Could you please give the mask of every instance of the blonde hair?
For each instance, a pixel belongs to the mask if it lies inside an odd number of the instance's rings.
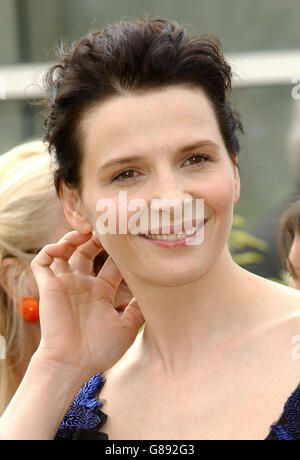
[[[21,145],[0,156],[0,268],[4,257],[15,257],[24,262],[24,269],[20,274],[12,273],[8,282],[14,297],[12,299],[0,285],[0,336],[4,336],[6,351],[5,359],[0,359],[0,416],[6,407],[17,388],[18,382],[13,369],[18,363],[22,362],[24,345],[24,323],[17,311],[18,294],[24,290],[23,284],[26,273],[30,268],[30,263],[38,249],[49,225],[49,214],[51,217],[57,208],[58,202],[51,171],[51,160],[47,149],[47,145],[40,141],[32,141]]]

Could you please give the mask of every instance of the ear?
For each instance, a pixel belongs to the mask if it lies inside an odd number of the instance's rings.
[[[240,190],[241,188],[239,171],[238,166],[238,160],[237,155],[235,155],[233,169],[234,167],[234,204],[235,204],[239,201],[240,195]]]
[[[22,272],[28,268],[26,264],[17,258],[15,257],[7,257],[1,262],[0,269],[0,285],[7,295],[12,299],[16,297],[15,286],[15,282]]]
[[[65,216],[68,222],[72,228],[76,230],[80,233],[85,234],[89,233],[93,231],[92,225],[86,216],[81,208],[81,200],[77,191],[69,187],[61,180],[59,187],[59,195],[62,202],[63,207]]]

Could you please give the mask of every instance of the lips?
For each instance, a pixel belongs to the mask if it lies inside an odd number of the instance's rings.
[[[151,244],[154,244],[162,248],[170,249],[174,249],[181,248],[186,246],[195,245],[199,245],[203,240],[202,228],[206,224],[209,219],[205,219],[198,223],[197,227],[194,227],[194,230],[187,235],[186,231],[182,233],[164,234],[144,234],[138,235],[142,238],[146,240]]]

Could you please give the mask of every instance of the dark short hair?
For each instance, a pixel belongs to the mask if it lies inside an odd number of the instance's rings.
[[[244,132],[238,113],[231,108],[228,96],[231,90],[231,68],[224,58],[221,44],[216,38],[205,35],[189,37],[186,28],[176,22],[152,17],[146,17],[135,20],[122,20],[99,31],[95,31],[65,49],[61,47],[58,53],[58,62],[50,68],[46,75],[45,81],[48,109],[45,121],[46,131],[45,139],[49,144],[49,150],[56,155],[57,168],[55,172],[55,184],[57,192],[61,180],[80,191],[80,169],[83,143],[79,127],[82,117],[93,105],[126,91],[143,91],[162,88],[172,85],[187,84],[202,88],[212,104],[226,148],[234,163],[240,148],[237,131]]]
[[[277,228],[277,232],[276,236],[278,249],[282,266],[284,269],[288,269],[290,271],[294,278],[297,278],[294,268],[292,264],[289,260],[289,253],[296,233],[300,233],[300,195],[290,204],[280,217]]]

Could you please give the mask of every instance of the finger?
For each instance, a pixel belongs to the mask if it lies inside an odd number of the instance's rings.
[[[60,243],[52,244],[45,246],[31,262],[31,268],[38,286],[39,286],[50,278],[55,278],[55,274],[53,272],[50,267],[56,257],[64,258],[69,248],[69,243],[65,241]]]
[[[95,257],[103,250],[103,248],[96,234],[93,234],[92,238],[91,238],[86,242],[80,245],[77,249],[73,254],[69,260],[69,264],[73,272],[74,271],[78,271],[85,274],[90,275],[93,269]]]
[[[123,278],[123,277],[115,263],[111,257],[109,257],[99,272],[96,278],[98,279],[101,284],[101,287],[99,291],[101,291],[101,299],[109,302],[113,306],[117,290]]]
[[[67,252],[63,255],[65,256],[60,258],[55,258],[51,267],[51,268],[56,276],[62,273],[72,272],[72,269],[69,263],[70,258],[80,245],[84,244],[87,240],[91,238],[92,233],[87,234],[83,235],[76,231],[72,231],[64,235],[58,242],[59,243],[65,242],[65,240],[69,244]]]
[[[92,231],[86,234],[83,234],[75,230],[74,230],[65,234],[59,241],[65,240],[69,241],[71,245],[77,246],[87,241],[87,239],[91,238],[93,235]]]
[[[85,234],[84,235],[76,231],[71,231],[73,232],[69,232],[62,237],[58,242],[59,243],[65,241],[69,243],[70,247],[67,254],[67,258],[69,259],[79,246],[87,242],[92,236],[92,232]]]
[[[124,321],[128,324],[129,324],[134,334],[137,334],[138,330],[141,328],[145,321],[145,320],[136,300],[134,296],[127,306],[121,318]]]

